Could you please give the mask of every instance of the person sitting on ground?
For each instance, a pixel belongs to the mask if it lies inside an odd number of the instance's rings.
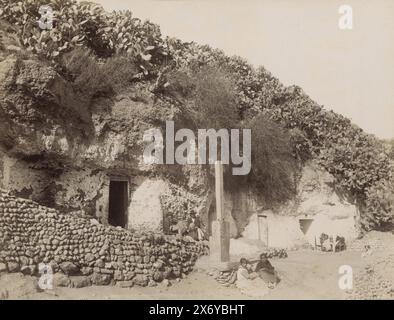
[[[333,251],[333,247],[332,240],[328,234],[322,233],[320,237],[321,250],[325,252],[332,251]]]
[[[260,260],[257,264],[255,268],[255,272],[259,275],[259,277],[267,283],[270,288],[274,288],[273,287],[280,282],[280,278],[279,278],[275,269],[269,261],[266,253],[262,253],[261,255],[260,253]]]
[[[266,283],[261,279],[259,277],[257,273],[251,272],[248,269],[248,265],[249,263],[247,259],[241,258],[239,267],[237,273],[237,278],[236,285],[241,291],[244,294],[251,297],[262,297],[268,293],[268,288]]]
[[[335,247],[335,251],[337,252],[346,250],[346,245],[345,238],[341,236],[337,235],[339,236],[336,236]]]

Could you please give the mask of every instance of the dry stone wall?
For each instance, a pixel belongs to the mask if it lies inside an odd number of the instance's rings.
[[[149,284],[153,285],[166,279],[182,278],[191,271],[195,262],[199,256],[207,252],[207,244],[203,242],[197,242],[187,237],[180,237],[149,233],[136,233],[126,230],[100,224],[95,220],[82,215],[70,214],[63,214],[54,209],[42,206],[33,201],[12,196],[4,190],[0,190],[0,272],[22,272],[26,274],[38,275],[38,267],[41,262],[50,265],[54,273],[54,285],[63,286],[81,287],[93,284],[97,285],[118,284],[122,286],[140,285],[145,286]]]

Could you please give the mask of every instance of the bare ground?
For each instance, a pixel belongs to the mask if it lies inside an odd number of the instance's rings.
[[[290,251],[287,259],[273,259],[272,263],[281,275],[282,280],[276,288],[271,291],[264,299],[309,299],[394,298],[394,276],[389,268],[394,268],[394,236],[377,233],[364,241],[366,243],[380,243],[380,248],[373,249],[366,255],[363,251],[352,249],[338,253],[325,253],[308,250]],[[121,288],[108,286],[99,287],[95,286],[77,289],[71,288],[58,288],[44,292],[36,292],[33,279],[19,274],[9,274],[0,276],[0,291],[8,293],[8,299],[188,299],[192,300],[201,299],[250,299],[234,287],[224,287],[202,269],[198,268],[180,282],[173,282],[171,286]],[[354,291],[359,294],[348,294],[339,288],[338,283],[340,277],[339,268],[342,264],[352,266],[354,278]],[[385,279],[387,288],[380,288],[379,281],[375,286],[376,294],[372,297],[369,285],[377,279]]]

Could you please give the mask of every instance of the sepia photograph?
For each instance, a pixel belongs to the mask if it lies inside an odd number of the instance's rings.
[[[0,0],[0,304],[15,300],[139,300],[145,316],[176,318],[237,315],[246,320],[251,300],[394,300],[394,0],[385,0],[69,0]]]

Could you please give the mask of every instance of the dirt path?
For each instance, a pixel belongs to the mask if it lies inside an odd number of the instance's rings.
[[[204,272],[197,270],[180,282],[174,282],[172,286],[122,288],[106,286],[102,287],[95,286],[77,289],[69,288],[59,288],[46,292],[34,292],[30,283],[23,292],[24,285],[17,282],[27,282],[26,277],[14,275],[5,275],[0,278],[0,288],[7,288],[10,293],[9,298],[36,299],[192,299],[249,299],[236,288],[225,287],[216,282],[213,278]],[[345,299],[345,293],[338,286],[339,275],[338,270],[341,265],[351,265],[355,274],[364,267],[366,263],[361,257],[360,253],[355,251],[348,251],[341,253],[324,253],[309,251],[297,251],[289,253],[289,257],[285,259],[271,260],[282,277],[281,283],[264,298],[269,299]],[[7,284],[7,277],[20,277],[18,281],[9,279]]]

